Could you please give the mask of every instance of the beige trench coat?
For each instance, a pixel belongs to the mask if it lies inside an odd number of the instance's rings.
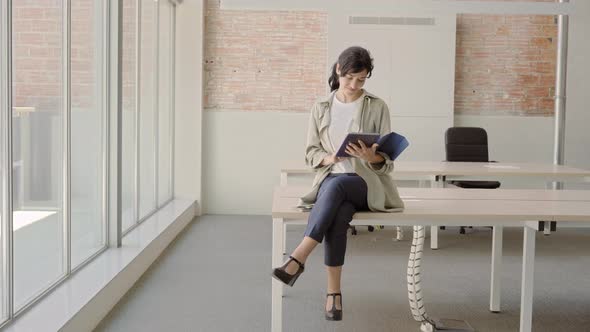
[[[331,105],[335,94],[333,93],[318,101],[313,105],[309,122],[305,158],[306,164],[316,171],[311,192],[301,198],[300,205],[310,205],[315,203],[320,185],[325,178],[330,174],[332,165],[320,166],[322,161],[325,157],[334,153],[328,132],[331,117],[330,115]],[[404,204],[400,197],[396,186],[391,177],[391,173],[394,168],[394,163],[386,154],[378,152],[385,158],[385,162],[378,164],[372,164],[354,157],[352,163],[356,173],[366,181],[368,189],[367,202],[371,211],[392,212],[403,211]],[[363,98],[362,105],[356,112],[349,128],[349,132],[370,133],[377,133],[384,135],[390,133],[390,117],[389,110],[385,102],[377,97],[365,91]]]

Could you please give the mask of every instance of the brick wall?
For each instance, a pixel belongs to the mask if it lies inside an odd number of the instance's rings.
[[[61,0],[28,0],[28,1],[13,1],[13,105],[17,107],[35,107],[36,111],[45,111],[62,112],[63,100],[62,84],[63,80],[63,71],[62,56],[64,51],[63,47],[62,30],[63,9]],[[71,97],[72,107],[78,109],[88,109],[95,106],[95,98],[97,78],[96,67],[96,33],[94,0],[72,0],[71,43]]]
[[[555,83],[556,49],[556,39],[557,29],[553,16],[497,16],[467,15],[463,14],[457,17],[457,37],[455,79],[455,114],[518,115],[535,115],[552,116],[554,103],[553,99]]]
[[[292,12],[220,10],[219,0],[206,0],[207,5],[205,23],[204,105],[206,110],[277,111],[307,112],[315,99],[326,94],[327,14],[318,12]],[[556,47],[556,25],[551,16],[521,16],[457,15],[457,42],[455,96],[455,114],[499,115],[503,114],[552,116],[555,73]],[[554,2],[551,0],[536,0],[543,2]]]
[[[61,0],[38,0],[36,1],[13,1],[13,106],[32,106],[41,111],[51,110],[55,111],[59,110],[61,103],[62,64],[61,59],[62,50],[61,25],[62,11]]]
[[[101,58],[97,58],[97,53],[102,52],[97,46],[97,32],[94,30],[98,27],[96,21],[95,0],[76,0],[71,2],[71,105],[73,109],[95,109],[97,102],[97,83],[98,85],[97,61]]]
[[[62,0],[30,0],[28,1],[15,1],[13,5],[13,44],[14,106],[33,106],[39,111],[61,111],[63,93],[61,89],[62,79],[62,4]],[[96,53],[103,51],[96,48],[97,36],[95,17],[97,0],[72,0],[71,45],[71,69],[72,107],[76,109],[89,109],[95,106],[95,99],[97,76]],[[136,0],[123,0],[124,5],[123,48],[123,105],[125,110],[133,111],[135,106],[135,92],[136,20]]]
[[[219,0],[207,0],[205,23],[204,105],[206,110],[275,111],[308,112],[314,100],[327,92],[326,62],[327,50],[327,14],[316,12],[284,12],[219,10]]]

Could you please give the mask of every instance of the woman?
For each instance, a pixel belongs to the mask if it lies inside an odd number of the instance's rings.
[[[305,261],[317,244],[324,241],[325,253],[325,263],[328,277],[325,316],[327,320],[342,320],[341,274],[345,255],[348,226],[355,212],[365,210],[391,212],[403,210],[403,204],[389,174],[393,169],[393,163],[387,155],[377,151],[377,144],[368,147],[362,142],[348,145],[346,151],[352,158],[338,158],[335,153],[349,132],[389,134],[390,130],[390,117],[388,108],[384,101],[362,89],[365,82],[371,75],[373,70],[373,60],[366,49],[359,47],[350,47],[342,52],[333,67],[331,76],[328,81],[332,92],[329,96],[315,103],[312,109],[309,123],[306,153],[306,164],[316,170],[312,191],[300,199],[302,204],[313,205],[303,239],[284,265],[273,270],[272,276],[291,287],[303,271]]]

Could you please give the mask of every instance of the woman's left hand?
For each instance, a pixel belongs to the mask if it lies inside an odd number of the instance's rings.
[[[353,144],[354,143],[349,143],[345,151],[350,155],[357,158],[362,159],[368,162],[373,163],[380,163],[384,161],[384,158],[380,155],[375,152],[379,144],[374,143],[371,147],[367,147],[363,142],[359,140],[359,145]]]

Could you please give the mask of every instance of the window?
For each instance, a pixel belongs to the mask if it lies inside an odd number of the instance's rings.
[[[124,0],[123,25],[123,125],[124,129],[123,148],[123,225],[124,233],[129,232],[136,225],[152,214],[173,197],[172,178],[173,121],[174,43],[175,5],[168,1],[136,0]]]
[[[137,105],[137,46],[138,42],[137,37],[137,0],[123,0],[123,15],[122,36],[123,40],[122,61],[122,127],[123,136],[122,141],[122,173],[121,177],[122,185],[122,209],[123,213],[122,222],[122,226],[123,230],[127,230],[135,223],[136,217],[136,204],[135,200],[136,194],[136,152],[137,133],[136,129]]]
[[[107,100],[110,46],[108,31],[109,2],[101,0],[26,0],[28,1],[0,1],[0,155],[0,272],[0,324],[14,318],[106,248],[107,240],[108,165],[110,135],[116,135],[117,129],[108,130],[110,100]],[[123,169],[119,175],[122,186],[123,227],[128,230],[172,198],[171,148],[173,132],[173,67],[174,5],[166,1],[140,0],[124,0],[123,7],[122,91]]]
[[[35,0],[26,2],[18,1],[12,2],[12,100],[12,160],[13,256],[14,309],[16,313],[45,292],[106,245],[105,180],[106,169],[105,102],[105,2],[97,0],[82,0],[70,2],[69,14],[61,0]]]
[[[158,96],[156,83],[157,67],[157,26],[158,22],[157,11],[157,3],[152,0],[141,0],[140,31],[140,67],[139,84],[140,88],[139,101],[139,190],[139,213],[138,218],[141,220],[156,209],[156,161],[157,123],[155,118]]]
[[[12,94],[13,116],[12,120],[13,196],[14,304],[17,311],[65,275],[64,220],[64,144],[65,140],[64,111],[63,22],[63,1],[47,0],[43,1],[12,1],[12,66],[13,71]]]
[[[75,268],[106,245],[106,218],[104,208],[106,147],[105,122],[106,110],[105,106],[104,65],[104,27],[103,22],[104,2],[96,0],[77,0],[71,2],[71,198],[71,243],[72,266]]]

